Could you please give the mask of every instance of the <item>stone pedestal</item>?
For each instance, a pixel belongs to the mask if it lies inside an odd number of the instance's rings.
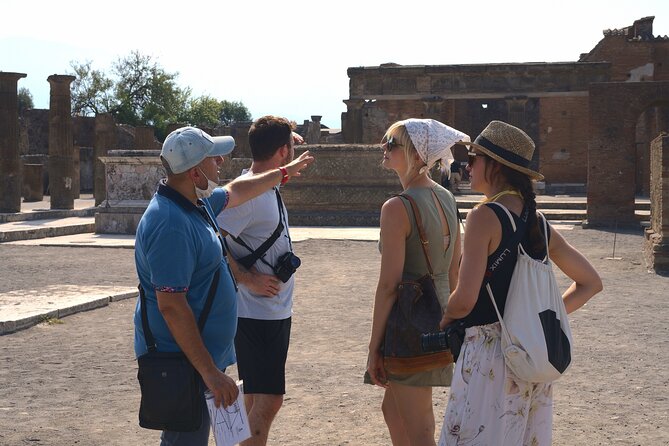
[[[47,79],[50,84],[49,133],[49,178],[51,209],[74,209],[75,188],[78,182],[75,179],[73,133],[71,111],[71,100],[70,83],[75,80],[75,76],[63,75],[51,75]]]
[[[25,202],[32,202],[41,201],[43,198],[43,164],[23,164],[22,181],[22,194]]]
[[[375,226],[379,224],[380,209],[383,203],[394,194],[401,192],[401,184],[393,171],[381,168],[382,155],[376,145],[301,145],[296,152],[296,157],[304,150],[309,150],[318,161],[305,170],[301,177],[290,180],[282,189],[282,195],[289,212],[289,221],[294,225],[321,226]]]
[[[107,188],[106,198],[96,210],[95,219],[96,233],[121,234],[134,234],[138,223],[151,198],[157,189],[159,180],[165,176],[164,170],[159,158],[160,151],[154,150],[113,150],[108,152],[107,156],[99,158],[105,167]]]
[[[0,72],[0,213],[10,213],[21,212],[21,165],[19,147],[18,95],[17,88],[18,80],[27,76],[22,73]]]
[[[669,274],[669,136],[663,134],[651,142],[650,155],[650,194],[651,216],[650,227],[646,229],[643,249],[645,258],[649,267],[661,274]]]

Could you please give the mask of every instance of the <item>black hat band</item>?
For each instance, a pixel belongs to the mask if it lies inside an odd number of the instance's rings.
[[[490,141],[481,135],[480,135],[475,139],[474,143],[483,147],[487,149],[492,153],[509,162],[513,164],[524,168],[528,168],[531,160],[529,160],[510,151],[501,147]]]

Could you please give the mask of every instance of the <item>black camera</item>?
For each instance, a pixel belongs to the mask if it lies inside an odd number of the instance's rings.
[[[282,282],[286,283],[299,267],[301,264],[301,260],[293,252],[289,251],[284,254],[278,258],[276,266],[274,268],[274,273]]]
[[[455,362],[459,354],[464,338],[465,332],[464,321],[458,320],[445,327],[444,330],[432,333],[426,333],[421,335],[421,347],[424,352],[433,352],[442,351],[450,349],[450,350]]]

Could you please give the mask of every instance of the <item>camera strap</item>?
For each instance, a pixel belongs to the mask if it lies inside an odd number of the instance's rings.
[[[284,224],[285,217],[283,210],[283,203],[278,188],[274,188],[276,196],[279,213],[279,221],[275,229],[268,239],[264,242],[255,250],[246,244],[241,238],[230,235],[231,239],[248,250],[250,254],[236,260],[247,269],[254,265],[259,260],[271,268],[274,268],[264,259],[264,255],[280,236],[286,226]],[[292,253],[292,244],[287,228],[286,230],[291,251]]]

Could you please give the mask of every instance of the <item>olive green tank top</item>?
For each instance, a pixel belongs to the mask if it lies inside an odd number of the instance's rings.
[[[403,195],[410,195],[415,201],[420,212],[423,226],[428,242],[428,247],[434,274],[436,288],[442,308],[445,308],[450,292],[448,273],[452,259],[459,227],[455,197],[449,191],[438,185],[431,188],[417,188],[404,191]],[[428,272],[427,265],[421,243],[415,218],[409,200],[402,199],[408,214],[411,226],[411,231],[405,245],[405,257],[403,273],[406,278],[412,279],[420,277]],[[440,216],[432,192],[433,190],[442,208],[449,227],[450,241],[445,251]]]

